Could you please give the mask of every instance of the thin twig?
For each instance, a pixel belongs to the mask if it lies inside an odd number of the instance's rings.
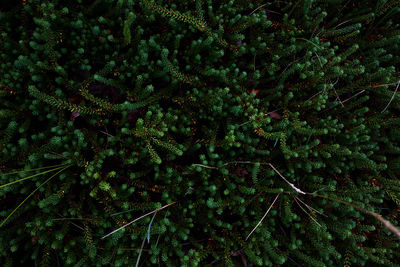
[[[244,164],[252,164],[269,165],[283,180],[287,183],[297,192],[303,194],[314,194],[315,192],[313,193],[308,193],[303,191],[298,188],[292,183],[289,182],[274,166],[270,163],[260,162],[242,161],[235,161],[231,162],[225,163],[222,165],[225,166],[229,164],[235,164],[239,163]],[[192,164],[194,165],[212,169],[219,169],[218,167],[210,166],[199,164]],[[320,190],[317,190],[316,192],[318,191]],[[323,189],[319,189],[321,190]]]
[[[86,230],[82,227],[70,221],[69,222],[69,223],[82,230],[83,231],[84,231]],[[75,219],[73,218],[67,218],[63,217],[60,213],[56,213],[61,217],[63,218],[57,219],[53,219],[53,220],[68,219]]]
[[[335,88],[333,86],[333,89],[337,97],[337,101],[338,99],[339,101],[343,108],[344,106],[344,105],[339,96]]]
[[[320,64],[321,68],[323,68],[322,62],[321,61],[317,53],[315,52],[313,53],[315,53]]]
[[[323,92],[324,91],[320,91],[318,92],[306,100],[306,101],[310,100]]]
[[[359,92],[349,98],[348,98],[341,103],[343,103],[348,102],[346,101],[350,100],[355,97],[364,92],[366,91],[364,90],[363,90]]]
[[[291,183],[274,167],[271,163],[261,162],[242,161],[234,161],[232,162],[228,162],[223,164],[223,166],[225,166],[229,164],[239,164],[237,163],[244,164],[252,164],[269,165],[283,180],[287,183],[297,192],[303,194],[308,194],[312,195],[319,191],[325,189],[323,188],[319,189],[316,191],[312,193],[305,192],[298,188],[292,183]],[[192,164],[194,165],[203,167],[211,169],[220,169],[217,167],[199,164]]]
[[[328,196],[322,195],[317,195],[315,196],[319,197],[335,201],[357,209],[374,217],[380,221],[384,226],[386,228],[393,233],[400,239],[400,230],[388,221],[389,220],[384,219],[381,215],[374,212],[369,211],[353,204],[342,200],[333,198]]]
[[[136,251],[140,249],[141,248],[118,248],[118,249],[126,251]],[[111,250],[111,248],[96,247],[97,249],[104,250]],[[143,251],[150,251],[150,249],[143,249]]]
[[[350,20],[347,20],[343,22],[342,22],[333,28],[336,28],[346,23],[351,21],[353,19],[348,19]]]
[[[316,219],[312,217],[299,203],[295,197],[295,200],[298,205],[311,219],[317,224],[321,227],[323,227],[315,220]]]
[[[211,169],[218,169],[218,167],[209,166],[201,164],[191,164],[194,166],[198,166]]]
[[[304,202],[299,198],[296,196],[295,197],[295,198],[305,205],[310,211],[314,211],[321,215],[326,216],[324,217],[328,217],[328,216],[317,210],[310,206]]]
[[[398,83],[396,82],[394,83],[387,84],[383,84],[373,85],[374,86],[370,85],[370,87],[374,88],[386,86],[395,85]]]
[[[387,220],[385,219],[380,215],[376,213],[368,211],[368,213],[380,221],[387,229],[393,233],[400,239],[400,230],[397,228]]]
[[[60,156],[64,158],[67,158],[63,155],[52,151],[49,152],[55,155]]]
[[[268,4],[264,4],[260,6],[253,10],[248,16],[252,15],[254,13],[259,9],[267,5]]]
[[[172,202],[160,208],[150,212],[144,215],[143,215],[136,219],[128,223],[117,229],[102,237],[100,238],[103,239],[117,232],[133,223],[149,215],[159,211],[163,209],[176,203],[177,202]]]
[[[364,92],[366,91],[364,90],[362,90],[360,91],[354,95],[349,98],[348,98],[340,103],[342,103],[342,105],[349,100],[350,100],[355,97]],[[321,112],[323,112],[328,111],[333,108],[337,106],[339,104],[337,104],[333,105],[333,106],[326,109]]]
[[[114,137],[114,136],[110,134],[103,131],[99,131],[102,133],[110,137]]]
[[[264,215],[258,223],[246,238],[246,241],[250,236],[256,229],[261,223],[266,216],[269,212],[272,207],[278,198],[280,194],[281,193],[278,193],[274,200]]]
[[[381,113],[385,112],[386,110],[389,106],[393,100],[395,96],[395,94],[396,94],[400,84],[400,79],[399,82],[398,82],[395,90],[389,102],[382,112]]]
[[[246,164],[253,163],[249,161],[232,161],[234,162],[230,162],[223,164],[224,166],[230,164],[238,164],[239,163]]]
[[[343,108],[344,106],[344,105],[339,96],[334,86],[336,85],[339,80],[339,78],[337,78],[337,79],[333,85],[333,87],[332,87],[337,97],[337,98],[342,106]]]

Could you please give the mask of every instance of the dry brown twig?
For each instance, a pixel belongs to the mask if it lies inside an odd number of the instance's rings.
[[[331,200],[336,201],[343,204],[347,205],[359,210],[372,216],[379,220],[384,226],[387,229],[393,233],[400,239],[400,230],[396,227],[390,222],[382,217],[381,215],[374,212],[369,211],[357,206],[339,199],[332,198],[328,196],[321,195],[317,195],[315,196]]]

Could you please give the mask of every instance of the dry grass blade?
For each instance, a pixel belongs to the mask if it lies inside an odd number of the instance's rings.
[[[11,185],[15,183],[21,182],[25,180],[30,179],[43,174],[64,168],[67,165],[63,165],[63,166],[49,170],[39,173],[23,178],[19,179],[9,183],[2,185],[0,185],[0,189],[1,188]],[[25,171],[18,171],[20,172],[7,173],[9,174],[13,174],[23,172]],[[33,171],[31,170],[26,170],[29,171]],[[8,174],[4,174],[2,175],[6,175]],[[41,169],[43,168],[38,168]],[[45,166],[44,168],[46,168]]]
[[[264,219],[269,212],[272,207],[278,198],[280,194],[280,193],[278,194],[277,195],[272,203],[264,215],[258,223],[246,238],[246,241],[250,236],[258,227]]]
[[[72,165],[68,165],[60,170],[45,181],[41,184],[33,191],[17,206],[3,221],[0,225],[1,228],[7,221],[22,205],[37,191],[44,185],[48,182],[54,177],[61,172],[71,166]]]
[[[219,169],[217,167],[209,166],[202,164],[193,164],[193,166],[198,166],[211,169]]]
[[[364,92],[365,92],[365,88],[364,90],[362,90],[358,92],[354,95],[346,99],[340,103],[343,107],[344,106],[343,104],[348,101],[359,95]],[[325,112],[330,110],[337,106],[338,105],[340,104],[336,104],[320,112]]]
[[[9,173],[0,174],[0,176],[3,176],[8,175],[21,173],[25,172],[29,172],[37,170],[47,169],[55,167],[64,167],[67,165],[63,164],[57,164],[59,165],[55,165],[43,167],[37,168],[26,170],[22,170]]]
[[[398,82],[394,92],[389,102],[385,108],[383,109],[381,113],[385,112],[386,110],[389,106],[393,100],[396,94],[400,84],[400,79],[399,82]]]
[[[295,198],[303,204],[311,211],[313,211],[317,213],[326,217],[328,217],[328,216],[315,209],[304,202],[299,198],[295,196]]]
[[[141,255],[143,251],[144,243],[145,245],[146,236],[145,236],[142,243],[139,253],[135,266],[136,267],[140,266],[139,265],[139,260],[140,262]]]
[[[100,238],[103,239],[119,231],[133,223],[151,214],[155,213],[176,203],[177,202],[172,202],[160,208],[150,212],[137,218],[134,220],[124,225],[117,229],[102,237]]]
[[[322,227],[315,219],[314,217],[313,217],[301,206],[296,197],[294,198],[299,207],[312,219],[315,223],[321,227]]]

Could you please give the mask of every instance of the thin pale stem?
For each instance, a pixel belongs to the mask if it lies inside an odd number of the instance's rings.
[[[258,227],[264,219],[271,209],[274,204],[278,198],[280,194],[281,193],[278,193],[274,200],[264,215],[254,228],[246,238],[246,241],[250,236]]]
[[[312,219],[315,223],[321,227],[321,225],[315,220],[316,219],[312,217],[300,204],[297,200],[297,198],[294,198],[299,207]]]
[[[103,239],[119,231],[135,222],[149,215],[159,211],[168,207],[176,203],[177,202],[172,202],[160,208],[150,212],[146,214],[141,216],[134,220],[124,225],[117,229],[102,237],[100,238]]]
[[[383,109],[381,113],[385,112],[386,110],[389,106],[393,100],[396,94],[400,84],[400,79],[399,82],[398,82],[395,90],[389,102],[385,108]]]
[[[315,209],[304,202],[299,198],[296,196],[294,197],[303,204],[311,211],[313,211],[317,213],[326,217],[328,217],[328,216]]]

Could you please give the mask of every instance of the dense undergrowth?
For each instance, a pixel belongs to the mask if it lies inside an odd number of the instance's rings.
[[[0,213],[0,266],[170,266],[341,266],[400,266],[399,239],[396,234],[400,210],[400,118],[399,70],[400,54],[400,0],[359,1],[345,0],[255,1],[191,1],[141,0],[51,1],[4,1],[0,9]]]

